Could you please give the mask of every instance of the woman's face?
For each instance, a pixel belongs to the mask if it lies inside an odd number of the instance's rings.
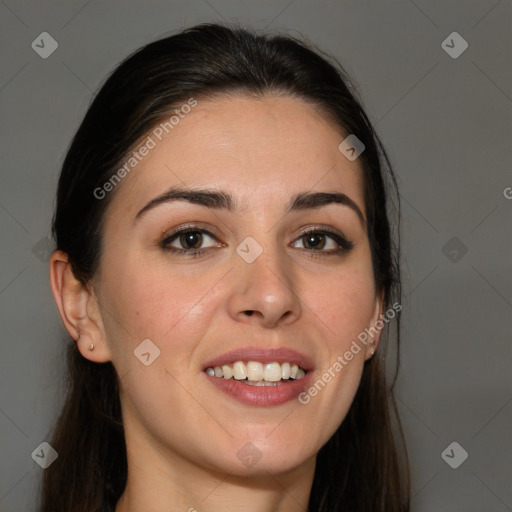
[[[155,144],[116,188],[105,219],[101,265],[93,285],[101,314],[103,341],[84,357],[111,359],[120,378],[120,396],[128,446],[136,445],[148,460],[160,457],[239,475],[286,471],[310,462],[343,421],[357,391],[365,359],[372,355],[364,344],[349,362],[344,356],[362,331],[373,325],[381,310],[374,283],[367,231],[360,160],[349,161],[337,147],[346,136],[301,100],[288,97],[268,97],[262,100],[245,97],[200,101],[162,140],[150,133]],[[278,386],[252,386],[240,380],[208,375],[204,368],[225,363],[241,377],[244,367],[230,363],[249,361],[252,379],[270,362],[268,379],[274,371],[288,373],[286,362],[310,369],[302,380],[281,379]],[[188,193],[197,189],[231,196],[231,208],[223,201],[211,201],[205,205],[183,199],[161,200],[137,214],[150,202],[172,188]],[[356,207],[337,202],[303,201],[296,208],[288,209],[297,194],[345,194]],[[317,395],[297,397],[319,381]],[[180,226],[189,229],[189,233],[171,237]],[[338,243],[338,235],[352,243],[352,248]],[[341,357],[345,363],[339,371],[332,370]],[[304,236],[303,229],[318,231]]]

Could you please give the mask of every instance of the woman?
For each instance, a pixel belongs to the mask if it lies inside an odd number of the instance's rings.
[[[398,246],[391,229],[392,197],[399,207],[395,179],[386,154],[340,66],[294,38],[261,36],[241,29],[207,23],[147,45],[122,62],[98,92],[70,146],[60,176],[53,230],[57,248],[50,260],[50,284],[64,325],[74,341],[69,346],[69,393],[50,443],[60,456],[43,474],[42,512],[214,510],[409,511],[408,460],[390,386],[384,375],[386,343],[393,325],[399,342],[400,294]]]

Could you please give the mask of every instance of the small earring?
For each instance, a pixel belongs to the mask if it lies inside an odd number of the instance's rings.
[[[373,347],[372,346],[371,351],[372,357],[374,355],[375,351]]]
[[[94,345],[91,343],[90,347],[89,345],[89,349],[91,352],[94,348]]]

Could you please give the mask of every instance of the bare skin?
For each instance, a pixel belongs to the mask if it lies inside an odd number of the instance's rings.
[[[84,358],[100,363],[112,360],[120,379],[122,412],[126,435],[129,473],[127,487],[116,508],[116,512],[225,511],[289,512],[307,509],[317,454],[343,421],[356,393],[365,360],[373,355],[368,344],[305,406],[295,399],[274,407],[256,407],[241,403],[222,393],[205,378],[203,363],[229,350],[242,347],[291,348],[311,356],[317,379],[345,352],[363,329],[373,326],[382,312],[381,299],[375,288],[368,237],[364,223],[350,206],[336,204],[286,213],[285,209],[293,195],[304,192],[338,192],[348,195],[366,218],[360,162],[348,160],[337,148],[346,135],[300,99],[285,97],[248,98],[240,96],[200,102],[117,187],[107,213],[100,270],[87,288],[73,277],[65,254],[56,250],[50,261],[50,283],[62,320]],[[223,190],[232,195],[241,209],[214,209],[183,201],[162,203],[134,219],[145,204],[171,187]],[[196,230],[205,229],[214,236],[199,232],[197,246],[204,252],[197,257],[167,252],[159,245],[179,226],[190,226]],[[303,237],[301,228],[332,228],[354,244],[344,252],[330,234]],[[235,250],[250,235],[264,250],[252,263],[247,263]],[[133,352],[147,338],[160,350],[160,356],[146,367]],[[262,458],[249,468],[236,455],[248,441],[258,448]],[[180,250],[190,249],[178,237],[167,245]]]

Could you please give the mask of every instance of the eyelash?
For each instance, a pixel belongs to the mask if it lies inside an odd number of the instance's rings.
[[[311,234],[326,235],[338,244],[339,249],[327,251],[311,249],[302,249],[308,252],[311,252],[310,257],[338,256],[351,250],[354,246],[353,242],[349,241],[336,231],[326,228],[312,228],[303,230],[297,240]],[[205,234],[216,240],[216,237],[210,231],[194,226],[182,226],[166,237],[159,244],[164,251],[179,255],[190,256],[194,258],[199,257],[213,247],[205,249],[177,249],[168,245],[184,233],[200,233]]]

